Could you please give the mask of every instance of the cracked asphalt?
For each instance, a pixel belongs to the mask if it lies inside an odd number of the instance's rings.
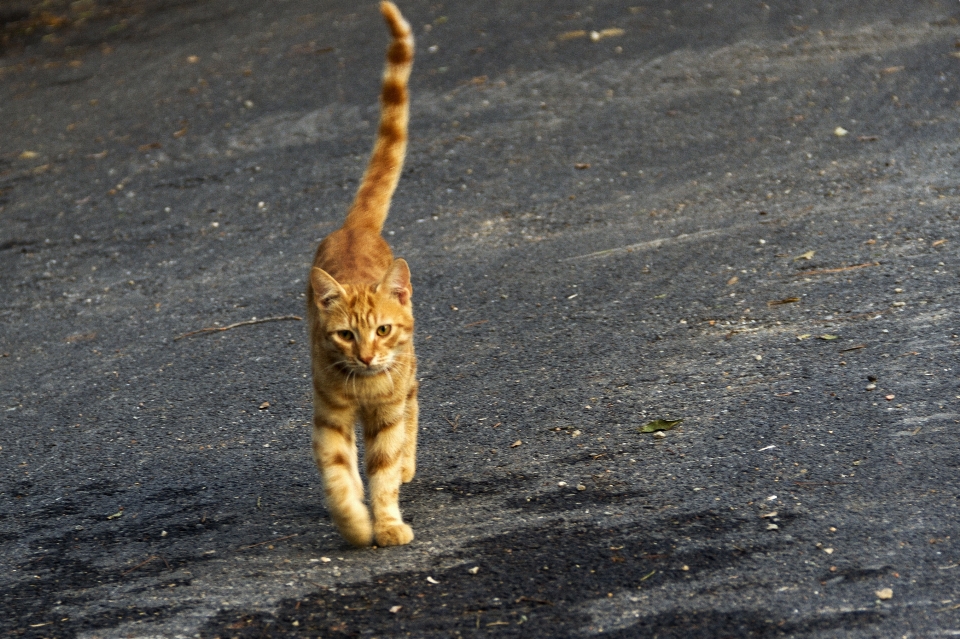
[[[419,476],[401,491],[401,505],[417,536],[408,547],[357,550],[345,546],[328,520],[309,446],[311,400],[305,332],[301,317],[308,265],[317,241],[340,223],[372,146],[386,34],[373,1],[53,0],[4,2],[0,15],[0,631],[9,637],[856,637],[931,637],[960,635],[960,514],[958,508],[960,185],[957,181],[960,114],[960,7],[946,0],[829,2],[503,1],[400,3],[417,34],[409,156],[386,229],[395,252],[412,266],[421,376]],[[661,437],[637,431],[653,419],[684,420]]]

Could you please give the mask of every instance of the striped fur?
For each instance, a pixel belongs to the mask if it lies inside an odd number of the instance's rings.
[[[400,484],[414,479],[418,412],[410,274],[406,261],[395,258],[380,233],[402,168],[406,146],[408,114],[407,84],[413,60],[413,40],[410,27],[392,2],[381,2],[381,11],[394,38],[389,46],[381,96],[381,118],[378,136],[365,175],[342,227],[323,239],[317,250],[307,292],[308,331],[310,335],[314,398],[313,454],[322,477],[328,510],[344,538],[356,546],[409,544],[414,532],[403,522],[398,502]],[[370,492],[370,511],[364,502],[364,488],[358,469],[355,424],[362,423],[366,469]]]

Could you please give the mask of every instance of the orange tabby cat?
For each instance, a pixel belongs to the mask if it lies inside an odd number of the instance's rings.
[[[381,546],[407,544],[414,538],[411,528],[403,522],[398,503],[399,485],[414,478],[418,412],[416,370],[413,340],[412,289],[408,264],[402,259],[395,259],[381,232],[400,174],[406,149],[408,114],[407,84],[413,61],[413,39],[410,27],[394,4],[384,1],[380,8],[394,38],[388,49],[381,96],[381,118],[377,138],[367,170],[342,227],[325,238],[317,248],[307,292],[308,329],[310,334],[314,397],[313,453],[321,474],[329,512],[344,538],[358,547],[374,542]],[[362,423],[372,519],[364,502],[364,488],[358,471],[355,422]]]

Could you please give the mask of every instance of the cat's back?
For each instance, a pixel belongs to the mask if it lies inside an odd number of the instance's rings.
[[[324,270],[342,284],[363,285],[379,282],[393,263],[393,257],[391,249],[380,233],[364,228],[353,228],[346,226],[328,235],[318,246],[313,265]]]

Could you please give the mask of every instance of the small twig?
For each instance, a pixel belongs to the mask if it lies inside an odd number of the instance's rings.
[[[238,550],[244,550],[252,548],[258,546],[266,544],[278,542],[298,536],[299,533],[295,533],[290,535],[261,542],[256,543],[238,548]]]
[[[527,602],[534,603],[542,605],[547,605],[551,606],[555,605],[551,601],[534,598],[533,597],[521,596],[515,600],[515,603]]]
[[[860,344],[854,346],[843,349],[839,352],[847,352],[866,348],[868,346],[865,344]]]
[[[152,555],[145,560],[139,564],[121,573],[121,576],[124,576],[131,572],[132,572],[140,568],[154,560],[159,558],[158,556]]]
[[[852,270],[881,265],[879,262],[872,262],[870,263],[864,263],[851,266],[835,268],[801,271],[793,275],[796,277],[803,276],[827,274],[837,273]]]
[[[459,425],[459,420],[460,416],[459,414],[455,416],[454,421],[452,421],[444,415],[444,419],[451,425],[453,431],[456,432]]]
[[[217,326],[207,327],[179,335],[173,338],[176,341],[193,335],[206,333],[226,331],[241,326],[257,324],[275,321],[293,320],[302,321],[303,317],[292,315],[284,315],[243,321],[221,327]]]

